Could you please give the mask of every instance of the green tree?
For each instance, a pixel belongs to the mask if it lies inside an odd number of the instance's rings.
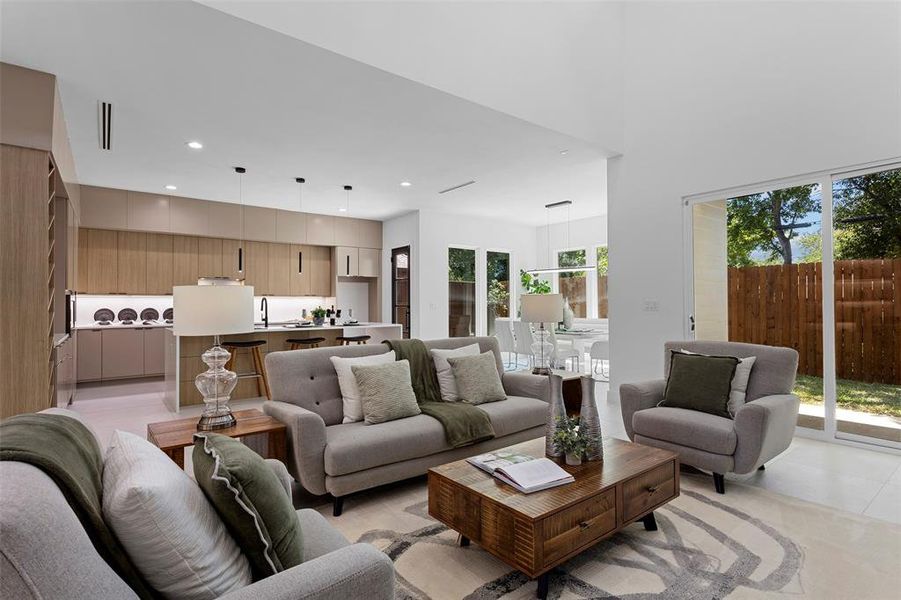
[[[521,269],[520,276],[521,285],[525,292],[529,294],[547,294],[551,293],[551,287],[550,283]]]
[[[835,199],[834,210],[834,220],[837,236],[835,247],[835,258],[843,259],[901,258],[901,168],[848,178],[834,183],[833,194]]]
[[[558,267],[576,267],[586,265],[586,254],[585,250],[571,250],[569,251],[562,251],[558,253]],[[574,271],[572,272],[560,273],[559,277],[563,278],[572,277],[586,277],[585,271]]]
[[[475,282],[475,250],[458,248],[448,248],[449,281],[454,282]]]
[[[597,272],[599,276],[606,276],[608,273],[609,262],[608,255],[608,246],[599,246],[596,251],[597,267]]]
[[[803,185],[757,194],[727,199],[727,259],[730,266],[739,267],[758,264],[751,255],[756,251],[764,252],[767,257],[765,263],[781,262],[790,265],[793,261],[792,240],[800,234],[800,225],[809,213],[820,212],[820,199],[813,194],[815,185]]]
[[[798,262],[808,263],[815,262],[822,262],[822,236],[821,232],[802,234],[798,239],[798,247],[800,250],[798,258]]]

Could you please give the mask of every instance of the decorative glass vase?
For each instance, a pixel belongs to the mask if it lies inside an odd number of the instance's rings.
[[[595,380],[589,375],[581,375],[581,383],[582,401],[580,411],[580,430],[588,440],[588,446],[585,452],[585,459],[589,461],[603,460],[603,443],[600,419],[595,394]]]
[[[563,380],[561,376],[552,373],[548,375],[549,381],[549,393],[548,410],[546,428],[546,456],[554,458],[560,458],[564,453],[559,449],[554,441],[554,434],[560,426],[560,419],[566,415],[562,392]]]
[[[582,464],[582,457],[580,454],[570,453],[565,453],[565,461],[567,465],[572,466],[578,466]]]

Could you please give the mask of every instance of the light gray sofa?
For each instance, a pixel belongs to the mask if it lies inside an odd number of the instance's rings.
[[[628,437],[636,442],[677,452],[684,464],[712,472],[717,493],[725,492],[724,473],[746,474],[764,468],[764,464],[787,449],[793,437],[799,409],[799,398],[791,393],[795,381],[798,363],[798,352],[789,348],[730,342],[685,341],[665,343],[665,373],[669,372],[671,350],[683,349],[697,353],[744,358],[756,355],[756,361],[750,375],[745,405],[737,410],[734,420],[706,413],[683,409],[657,406],[664,398],[666,379],[621,385],[620,396],[623,420]]]
[[[447,444],[443,427],[437,420],[424,414],[370,426],[362,422],[343,424],[343,403],[336,372],[330,360],[331,356],[351,357],[386,353],[391,349],[385,344],[317,348],[269,353],[265,361],[272,399],[264,404],[263,410],[288,425],[288,469],[305,490],[316,495],[331,494],[334,499],[334,515],[340,516],[344,497],[352,493],[423,474],[431,467],[543,436],[547,414],[548,378],[521,372],[504,373],[497,340],[492,337],[470,337],[424,341],[428,348],[450,349],[478,343],[482,352],[491,351],[495,356],[498,371],[508,398],[502,401],[480,405],[490,416],[497,437],[478,444],[456,449]]]
[[[134,592],[107,564],[95,550],[86,532],[60,490],[49,476],[30,464],[0,460],[0,597],[14,599],[128,600],[137,598]],[[316,511],[307,509],[296,511],[302,527],[304,563],[224,596],[228,600],[344,600],[348,598],[375,598],[379,600],[393,600],[395,578],[393,565],[389,557],[370,544],[351,544]],[[290,480],[284,466],[279,461],[267,461],[289,491]]]

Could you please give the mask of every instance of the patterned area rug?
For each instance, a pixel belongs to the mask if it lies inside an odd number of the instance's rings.
[[[625,600],[753,598],[870,599],[898,599],[901,588],[901,526],[839,511],[731,482],[725,495],[714,494],[710,479],[682,474],[682,496],[657,511],[658,532],[647,532],[639,522],[556,568],[550,576],[549,599],[620,598]],[[375,544],[393,558],[397,571],[397,598],[418,599],[524,600],[535,598],[536,584],[474,545],[464,548],[457,546],[457,534],[427,516],[427,489],[423,478],[347,499],[343,516],[334,519],[323,507],[323,512],[348,539]]]

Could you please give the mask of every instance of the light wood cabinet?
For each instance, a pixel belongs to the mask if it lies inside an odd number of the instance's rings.
[[[380,221],[366,220],[360,219],[358,222],[357,236],[352,244],[362,248],[367,248],[382,249],[382,224]]]
[[[149,328],[143,330],[144,362],[143,374],[147,376],[164,374],[165,368],[165,329],[161,327]]]
[[[80,220],[83,227],[123,230],[128,228],[128,193],[124,190],[87,186],[82,185],[80,189]]]
[[[207,234],[214,237],[218,237],[235,239],[241,237],[242,209],[241,205],[235,204],[212,202],[207,202],[208,222],[208,229]]]
[[[197,238],[198,250],[198,265],[199,277],[219,277],[224,276],[223,261],[223,240],[216,238],[208,238],[203,237]]]
[[[335,247],[336,267],[337,276],[349,277],[358,276],[359,272],[359,253],[358,248],[342,247]]]
[[[116,293],[118,289],[118,233],[114,231],[98,229],[88,229],[85,241],[85,259],[84,264],[86,275],[84,282],[84,289],[77,290],[86,293]]]
[[[286,296],[291,294],[290,277],[291,266],[290,262],[291,254],[291,246],[287,244],[271,243],[268,246],[268,293],[280,296]]]
[[[170,232],[170,200],[168,196],[129,191],[127,195],[127,228],[130,230],[150,232]]]
[[[354,218],[334,218],[334,244],[338,246],[358,246],[357,241],[357,233],[359,220]]]
[[[189,236],[173,235],[173,285],[196,285],[198,277],[198,238]]]
[[[381,252],[379,249],[367,248],[359,248],[358,251],[359,256],[358,275],[362,277],[379,277],[380,271],[380,258]]]
[[[245,285],[253,286],[255,295],[260,295],[269,294],[269,243],[249,241],[244,244],[246,254],[245,255],[244,275]]]
[[[305,296],[312,295],[311,288],[312,255],[310,246],[292,244],[290,247],[289,276],[289,294],[293,296]]]
[[[119,293],[132,294],[146,294],[146,257],[147,253],[145,233],[119,231],[117,239],[117,284],[115,291]]]
[[[238,279],[245,279],[246,261],[247,257],[244,253],[244,249],[241,241],[232,239],[223,239],[221,256],[222,264],[222,276]]]
[[[191,198],[171,197],[169,211],[170,219],[170,233],[193,235],[208,235],[209,229],[209,211],[208,202]]]
[[[311,283],[310,294],[314,296],[334,296],[334,280],[332,276],[331,253],[331,249],[323,246],[306,246],[310,257],[310,271]]]
[[[327,246],[335,245],[335,218],[327,215],[309,214],[306,220],[306,243]]]
[[[306,229],[307,219],[305,214],[293,211],[277,210],[276,235],[276,241],[283,243],[302,244],[306,242]]]
[[[267,208],[251,206],[244,206],[244,228],[243,235],[245,239],[258,241],[269,242],[276,239],[277,235],[277,214],[276,210]]]
[[[169,234],[161,234],[151,233],[146,235],[146,294],[171,294],[174,280],[173,270],[174,266],[173,245],[173,236]]]
[[[121,328],[121,329],[110,329],[102,331],[101,356],[102,356],[101,373],[102,380],[144,376],[144,329]]]
[[[76,337],[77,347],[77,381],[81,382],[88,381],[96,381],[102,379],[102,331],[98,329],[94,330],[81,329],[77,331]]]

